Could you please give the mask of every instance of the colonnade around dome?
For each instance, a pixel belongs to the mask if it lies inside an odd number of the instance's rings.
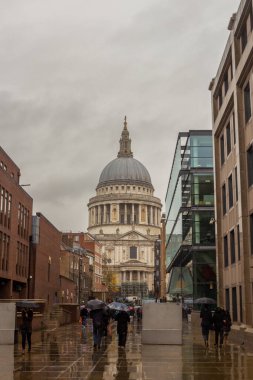
[[[150,205],[146,205],[137,203],[128,203],[107,203],[99,205],[90,206],[89,211],[89,227],[94,226],[112,224],[118,224],[127,225],[136,224],[134,225],[142,224],[158,226],[160,225],[161,213],[160,207]]]

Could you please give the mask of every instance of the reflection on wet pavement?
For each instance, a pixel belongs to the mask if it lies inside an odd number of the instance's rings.
[[[7,380],[11,379],[18,380],[72,379],[107,380],[115,379],[120,380],[136,380],[146,379],[163,380],[167,379],[182,380],[225,380],[229,379],[236,380],[248,380],[253,379],[253,353],[247,352],[241,346],[229,344],[221,350],[216,350],[212,343],[209,349],[205,350],[199,331],[192,331],[190,325],[184,325],[184,337],[182,346],[150,345],[141,345],[141,325],[136,322],[128,336],[126,348],[118,348],[116,333],[114,329],[112,338],[104,338],[101,349],[96,351],[93,350],[91,324],[84,331],[80,325],[73,325],[65,326],[46,334],[41,341],[33,344],[31,353],[27,352],[22,356],[20,346],[0,346],[0,360],[1,368],[0,379]]]

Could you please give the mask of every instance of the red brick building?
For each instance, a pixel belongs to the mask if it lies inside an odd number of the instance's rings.
[[[75,302],[77,303],[86,302],[91,294],[92,280],[92,270],[89,264],[89,258],[87,255],[87,251],[81,248],[74,248],[62,242],[61,247],[60,270],[61,298],[61,302]]]
[[[27,283],[29,276],[29,242],[31,235],[32,221],[32,209],[33,201],[23,188],[19,183],[20,177],[20,169],[0,146],[0,299],[18,299],[27,297]]]
[[[107,289],[103,282],[103,270],[102,272],[103,267],[102,260],[101,245],[93,236],[88,233],[80,232],[77,233],[73,232],[63,233],[63,241],[68,242],[75,248],[81,248],[85,249],[93,255],[88,256],[90,260],[90,264],[93,268],[92,281],[92,295],[97,297],[97,298],[105,300],[106,299]]]
[[[46,304],[49,309],[55,304],[59,302],[60,298],[60,254],[61,234],[55,226],[40,213],[36,213],[33,217],[32,230],[32,237],[30,261],[31,275],[29,291],[29,298],[38,299],[44,299],[48,302]]]

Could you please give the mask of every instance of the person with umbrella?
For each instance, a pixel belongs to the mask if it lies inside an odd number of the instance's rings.
[[[210,310],[209,309],[208,304],[204,304],[203,308],[202,308],[200,313],[200,317],[202,320],[201,324],[202,330],[202,334],[204,341],[205,347],[208,347],[209,332],[212,327],[212,314]]]
[[[32,351],[31,350],[31,343],[32,327],[33,313],[32,309],[24,308],[21,313],[22,319],[20,329],[22,337],[22,354],[26,353],[25,352],[26,341],[27,339],[28,347],[28,352]]]
[[[213,317],[213,321],[215,333],[215,346],[218,347],[222,348],[223,342],[224,332],[224,328],[225,312],[222,308],[218,307],[217,307],[214,312]]]
[[[96,351],[97,347],[99,350],[101,346],[102,335],[103,337],[104,325],[104,310],[105,304],[104,302],[94,298],[94,299],[89,300],[87,304],[87,308],[90,309],[90,318],[92,319],[93,323],[93,336],[94,348]]]
[[[128,313],[125,308],[123,308],[119,310],[119,312],[115,315],[115,319],[117,322],[117,326],[118,342],[118,346],[121,347],[125,347],[127,337],[128,327],[128,323],[130,322],[130,318]]]

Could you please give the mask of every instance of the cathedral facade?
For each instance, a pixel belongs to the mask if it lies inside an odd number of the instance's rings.
[[[120,141],[120,149],[116,158],[109,162],[102,171],[96,190],[96,195],[90,199],[88,205],[89,215],[88,232],[94,236],[102,245],[102,258],[108,285],[112,291],[124,297],[133,296],[142,298],[154,293],[154,245],[160,234],[161,206],[161,200],[154,196],[154,190],[149,173],[143,164],[134,158],[131,149],[131,142],[125,117],[124,125]]]

